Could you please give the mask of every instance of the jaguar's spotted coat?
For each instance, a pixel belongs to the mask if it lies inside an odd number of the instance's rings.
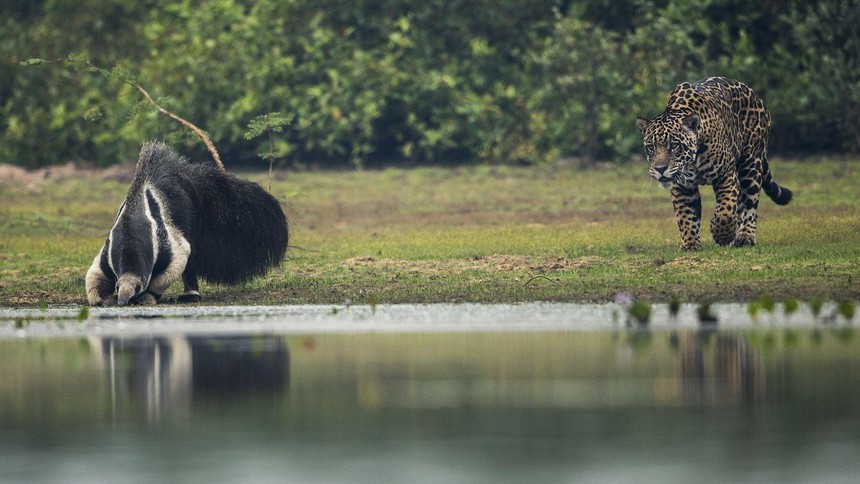
[[[666,110],[652,120],[637,117],[637,125],[643,134],[646,156],[650,164],[649,175],[670,191],[682,239],[681,250],[698,250],[702,247],[699,234],[701,221],[701,198],[698,185],[713,185],[717,203],[710,229],[715,242],[720,245],[747,246],[756,244],[757,209],[761,189],[779,205],[789,204],[793,193],[774,181],[769,170],[766,153],[771,121],[770,116],[762,101],[749,87],[738,81],[720,77],[712,77],[693,83],[682,83],[671,93]]]

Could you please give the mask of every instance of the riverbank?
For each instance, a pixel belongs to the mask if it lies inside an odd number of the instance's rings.
[[[770,164],[777,182],[796,191],[795,201],[782,208],[765,198],[761,201],[757,247],[737,249],[716,246],[705,229],[702,252],[679,252],[679,237],[668,193],[646,178],[644,165],[627,165],[580,171],[565,167],[525,167],[491,166],[276,173],[271,192],[282,200],[291,222],[291,244],[286,261],[268,275],[241,287],[201,286],[207,304],[344,304],[559,301],[566,302],[606,302],[621,294],[653,302],[745,302],[761,298],[840,301],[860,299],[860,213],[856,188],[860,183],[860,171],[853,160],[796,161],[776,160]],[[28,183],[0,182],[0,306],[22,307],[49,304],[84,304],[84,274],[108,232],[128,185],[123,176],[85,172]],[[703,186],[703,213],[710,215],[714,205],[712,190]],[[248,178],[267,186],[266,174],[249,174]]]

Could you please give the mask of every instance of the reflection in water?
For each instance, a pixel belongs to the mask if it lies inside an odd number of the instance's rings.
[[[249,396],[280,396],[289,384],[289,353],[283,338],[252,336],[172,336],[152,338],[90,337],[89,342],[96,350],[94,354],[99,364],[106,371],[109,382],[112,412],[115,417],[119,407],[136,404],[145,406],[147,420],[158,421],[166,411],[170,415],[187,415],[192,399],[216,398],[223,399]]]
[[[521,482],[686,481],[705,472],[717,482],[760,481],[852,481],[860,471],[860,342],[851,328],[782,331],[771,329],[746,331],[597,331],[542,333],[327,334],[308,336],[159,336],[148,338],[103,337],[84,340],[0,340],[0,481],[153,481],[195,481],[404,482]]]
[[[723,403],[751,403],[762,400],[766,396],[765,387],[766,377],[760,363],[759,351],[749,343],[747,338],[733,334],[716,334],[708,330],[686,333],[681,358],[681,375],[685,401],[696,404]],[[710,356],[710,361],[706,361],[706,353],[709,346],[715,347]]]

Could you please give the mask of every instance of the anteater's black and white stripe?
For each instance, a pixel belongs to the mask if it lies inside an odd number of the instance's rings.
[[[168,287],[181,277],[185,286],[180,301],[199,301],[198,276],[212,282],[230,284],[241,283],[263,274],[282,260],[288,243],[287,219],[278,201],[257,184],[234,177],[207,163],[191,163],[160,142],[150,142],[143,146],[132,183],[102,250],[95,258],[86,276],[87,299],[91,305],[126,304],[154,304]]]

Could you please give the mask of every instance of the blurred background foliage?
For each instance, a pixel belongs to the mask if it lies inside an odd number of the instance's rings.
[[[639,154],[641,142],[633,118],[658,115],[675,84],[719,74],[745,81],[764,98],[775,118],[770,153],[783,156],[859,152],[860,144],[860,0],[746,2],[742,0],[424,0],[208,0],[4,0],[0,8],[0,162],[32,167],[75,161],[104,165],[134,159],[142,140],[163,137],[194,157],[208,156],[204,146],[185,129],[148,108],[134,88],[110,78],[73,70],[61,62],[25,67],[18,64],[30,58],[61,59],[83,51],[98,67],[126,69],[167,108],[208,131],[227,165],[265,165],[259,154],[268,150],[268,139],[246,135],[250,121],[268,113],[280,113],[291,121],[274,137],[280,165],[334,167],[386,164],[536,162],[572,157],[586,165],[600,161],[624,162]]]

